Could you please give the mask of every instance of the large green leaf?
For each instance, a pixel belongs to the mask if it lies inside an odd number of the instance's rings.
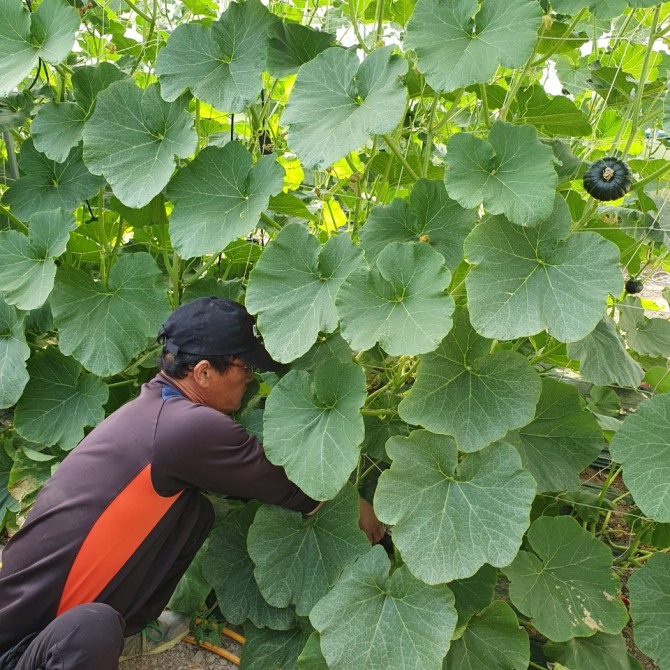
[[[201,613],[205,608],[206,599],[212,590],[212,586],[203,577],[202,568],[204,556],[207,550],[209,540],[206,540],[179,581],[168,603],[168,608],[191,617]]]
[[[670,357],[670,322],[662,318],[648,318],[644,313],[644,309],[639,298],[632,296],[627,296],[618,306],[620,314],[619,327],[625,334],[625,338],[631,349],[641,354],[651,356]]]
[[[535,128],[529,125],[515,126],[498,120],[491,129],[486,140],[464,132],[453,135],[447,144],[445,183],[449,195],[467,209],[483,204],[487,211],[493,214],[505,214],[511,222],[525,226],[533,226],[551,216],[558,177],[553,166],[553,153],[551,148],[538,140]]]
[[[81,147],[76,147],[71,150],[63,163],[56,163],[34,149],[33,141],[29,139],[22,144],[18,162],[22,175],[3,196],[3,200],[11,207],[12,211],[18,218],[28,219],[37,212],[61,208],[67,210],[72,210],[89,198],[97,194],[100,188],[104,186],[104,179],[91,174],[83,162]]]
[[[548,135],[575,137],[591,135],[592,131],[588,116],[581,111],[569,98],[562,96],[549,97],[541,85],[535,85],[519,91],[514,103],[514,110],[518,116],[519,120],[534,126],[541,132]]]
[[[72,449],[84,436],[84,427],[96,425],[105,418],[104,405],[107,401],[109,393],[107,385],[93,374],[86,373],[76,361],[64,355],[57,349],[50,347],[32,357],[28,363],[29,380],[15,411],[15,424],[17,432],[28,441],[48,445],[58,444],[64,449]]]
[[[454,314],[454,328],[434,352],[421,356],[416,379],[409,394],[399,405],[400,418],[411,424],[423,426],[433,432],[454,435],[459,449],[468,452],[475,451],[504,436],[507,431],[528,424],[533,418],[541,389],[540,378],[522,355],[511,351],[490,352],[491,342],[478,335],[469,323],[467,309],[459,307]]]
[[[530,646],[527,633],[520,627],[516,614],[504,601],[494,601],[469,622],[462,636],[453,642],[443,666],[443,670],[515,670],[527,668],[530,657]]]
[[[30,355],[30,349],[26,341],[24,331],[24,315],[19,313],[16,308],[8,304],[0,297],[0,408],[10,407],[16,403],[20,397],[29,378],[26,368],[26,361]]]
[[[89,273],[64,265],[59,268],[55,287],[50,300],[55,323],[59,331],[59,347],[64,354],[73,356],[89,370],[101,376],[107,376],[120,372],[130,363],[131,359],[146,348],[148,338],[154,338],[169,311],[162,275],[156,263],[148,253],[121,255],[111,271],[106,286],[94,280]]]
[[[234,624],[241,624],[248,620],[256,626],[282,630],[289,630],[295,624],[295,616],[290,609],[279,609],[270,605],[262,596],[254,575],[255,566],[247,550],[247,542],[248,532],[260,504],[252,500],[243,510],[229,514],[222,523],[213,530],[210,536],[208,549],[203,560],[203,575],[214,589],[221,612],[227,621]]]
[[[196,97],[218,109],[228,112],[243,112],[259,95],[262,87],[261,74],[265,67],[269,28],[278,21],[258,0],[246,0],[242,2],[231,2],[225,12],[209,28],[197,22],[178,26],[171,35],[166,45],[159,53],[156,64],[163,100],[173,102],[188,89]]]
[[[327,49],[300,68],[293,91],[282,117],[282,123],[290,126],[287,140],[290,148],[297,154],[304,166],[324,168],[364,144],[372,135],[388,133],[396,127],[403,117],[407,94],[399,78],[408,70],[407,61],[401,56],[392,54],[393,46],[374,50],[361,64],[355,52],[336,48]]]
[[[29,74],[40,58],[48,63],[57,64],[64,60],[70,53],[80,22],[80,16],[66,0],[44,0],[32,14],[21,0],[0,0],[0,79],[0,97],[9,93]]]
[[[455,636],[460,636],[469,620],[493,601],[497,580],[497,570],[486,563],[476,574],[471,577],[450,582],[449,587],[455,595],[455,605],[458,615],[457,630]]]
[[[276,22],[271,27],[269,31],[269,40],[267,52],[267,70],[274,78],[281,78],[296,73],[302,65],[314,59],[319,53],[332,46],[336,46],[335,36],[329,33],[315,30],[309,27],[294,23]]]
[[[552,215],[535,228],[515,226],[503,217],[494,218],[477,226],[465,241],[466,256],[475,265],[466,280],[472,324],[479,333],[487,337],[505,339],[534,335],[545,329],[559,341],[572,342],[582,339],[593,330],[604,315],[608,294],[618,295],[622,289],[623,280],[619,265],[619,251],[615,244],[590,231],[570,234],[571,218],[566,202],[557,194]]]
[[[499,0],[483,2],[480,6],[476,0],[418,0],[413,14],[408,24],[404,47],[415,50],[419,63],[419,68],[432,88],[439,91],[450,91],[475,83],[488,81],[495,73],[499,65],[509,68],[521,67],[530,56],[536,41],[542,13],[539,3],[533,0]]]
[[[622,635],[611,635],[603,633],[597,633],[596,635],[586,638],[574,638],[565,642],[557,643],[550,641],[544,645],[543,650],[548,659],[556,663],[560,663],[571,670],[593,670],[597,668],[607,668],[607,670],[643,670],[641,663],[627,653],[626,641]]]
[[[53,287],[56,270],[54,258],[64,253],[70,232],[75,228],[74,216],[63,210],[53,210],[32,215],[27,237],[17,231],[0,231],[0,292],[8,302],[23,310],[31,310],[39,307],[45,302]]]
[[[664,394],[640,403],[637,413],[626,418],[610,445],[610,452],[613,458],[624,467],[623,478],[635,501],[644,514],[660,522],[670,522],[670,395]]]
[[[49,102],[41,107],[31,126],[31,130],[36,149],[46,155],[49,159],[59,162],[65,161],[70,150],[79,144],[82,136],[85,121],[92,112],[96,96],[113,82],[129,78],[126,74],[110,63],[102,62],[95,66],[85,66],[76,69],[72,76],[75,102]]]
[[[323,656],[320,645],[320,636],[317,631],[313,632],[299,656],[297,663],[298,670],[328,670],[328,666]]]
[[[613,320],[606,316],[598,323],[593,331],[583,339],[568,345],[567,352],[569,357],[580,361],[580,372],[583,377],[594,384],[605,386],[610,385],[637,388],[644,376],[644,370],[628,353],[623,339],[619,333]]]
[[[443,184],[434,180],[420,179],[413,187],[409,200],[396,199],[389,205],[374,208],[361,231],[360,240],[368,260],[371,264],[391,242],[415,242],[420,241],[429,245],[442,254],[447,267],[453,272],[463,258],[463,243],[466,236],[472,229],[476,220],[476,211],[466,210],[449,197]]]
[[[452,326],[453,299],[446,291],[451,279],[450,272],[443,266],[443,257],[431,247],[420,242],[406,243],[392,242],[377,256],[375,265],[368,271],[362,268],[353,271],[344,281],[336,297],[335,303],[341,322],[342,335],[354,350],[368,350],[377,343],[391,355],[413,355],[433,351]]]
[[[392,467],[382,473],[375,496],[375,508],[380,519],[393,527],[393,539],[407,566],[414,575],[428,584],[437,584],[472,576],[486,563],[499,567],[507,566],[517,554],[524,534],[530,523],[530,509],[537,489],[531,475],[522,469],[521,459],[512,447],[507,445],[494,445],[459,462],[458,451],[452,438],[433,434],[426,431],[415,431],[408,438],[396,437],[390,439],[385,448],[392,459]]]
[[[313,630],[307,626],[295,627],[285,631],[279,631],[268,628],[258,628],[254,625],[247,623],[245,627],[246,640],[242,648],[240,670],[298,670],[297,659]]]
[[[105,176],[118,200],[131,207],[138,208],[149,203],[168,183],[176,164],[175,157],[186,158],[196,149],[197,135],[193,127],[193,119],[184,109],[186,100],[182,99],[168,103],[161,99],[157,83],[143,90],[129,81],[117,81],[109,86],[97,96],[95,110],[86,123],[83,131],[84,145],[84,161],[92,173]]]
[[[270,197],[280,192],[283,186],[284,170],[276,161],[274,156],[264,156],[253,166],[251,155],[240,142],[230,142],[222,148],[212,146],[201,151],[192,163],[179,171],[168,185],[167,195],[174,203],[174,209],[170,218],[170,237],[175,248],[184,259],[220,252],[233,240],[246,235],[258,225],[260,215],[267,208]]]
[[[305,371],[292,370],[278,382],[268,397],[264,417],[264,448],[269,459],[275,464],[284,466],[288,476],[306,493],[314,499],[325,500],[333,498],[343,486],[358,460],[359,448],[364,436],[363,417],[358,413],[366,397],[364,373],[358,365],[331,359],[318,366],[311,374]]]
[[[248,535],[248,546],[249,554],[256,566],[254,574],[262,594],[269,603],[277,607],[295,606],[297,615],[307,616],[316,602],[324,596],[336,582],[344,567],[369,550],[370,545],[365,535],[358,527],[359,507],[359,497],[353,486],[347,485],[334,500],[330,501],[313,515],[305,519],[300,513],[276,506],[263,506],[257,513]]]
[[[619,580],[612,572],[612,553],[605,544],[580,527],[573,517],[541,517],[532,524],[528,534],[529,551],[521,551],[512,565],[502,570],[511,581],[510,598],[515,607],[531,618],[532,625],[542,634],[555,642],[564,642],[574,637],[588,637],[599,632],[618,634],[627,622],[627,611],[619,596]]]
[[[382,547],[376,546],[346,570],[332,591],[319,601],[310,614],[310,620],[321,635],[321,648],[330,670],[351,670],[353,658],[358,666],[367,670],[438,670],[448,650],[456,619],[453,594],[446,585],[430,586],[414,578],[404,566],[397,568],[389,578],[390,563]]]
[[[285,227],[267,247],[250,274],[246,305],[250,312],[258,315],[258,325],[264,337],[266,347],[275,359],[282,362],[289,362],[305,354],[315,342],[320,332],[331,333],[337,328],[338,320],[335,308],[335,296],[346,277],[355,269],[364,265],[360,250],[346,233],[331,237],[323,246],[302,224],[290,224]]]
[[[630,611],[633,622],[635,642],[639,649],[656,661],[662,670],[670,669],[670,648],[668,644],[668,631],[670,627],[670,557],[666,554],[656,554],[650,558],[646,565],[632,574],[629,579]]]
[[[504,439],[515,445],[521,456],[524,466],[534,477],[540,492],[578,489],[580,483],[578,474],[598,456],[604,445],[602,433],[593,415],[584,408],[577,388],[545,377],[542,382],[542,391],[534,420]]]
[[[30,91],[23,91],[0,98],[0,133],[22,125],[26,119],[30,117],[34,104],[34,99]]]

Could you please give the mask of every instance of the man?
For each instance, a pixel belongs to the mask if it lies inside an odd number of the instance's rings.
[[[23,528],[7,543],[0,572],[0,670],[116,670],[119,659],[165,650],[180,640],[189,628],[184,618],[167,612],[160,616],[178,581],[207,536],[215,515],[202,490],[281,505],[308,515],[321,506],[288,480],[283,470],[268,461],[259,442],[226,414],[238,410],[255,368],[276,371],[279,367],[256,337],[253,319],[242,306],[230,300],[203,298],[181,305],[166,321],[158,338],[163,344],[159,375],[143,386],[139,396],[109,416],[70,453],[42,491]],[[361,526],[373,543],[382,538],[383,528],[367,503],[361,502]]]

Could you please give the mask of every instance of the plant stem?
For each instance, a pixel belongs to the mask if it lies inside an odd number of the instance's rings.
[[[105,189],[104,187],[99,191],[98,200],[98,209],[97,220],[100,250],[100,278],[104,286],[107,287],[107,268],[106,257],[108,252],[107,241],[107,236],[104,224],[104,195]]]
[[[7,156],[7,160],[9,175],[13,180],[19,180],[19,173],[18,164],[15,153],[13,139],[9,131],[3,131],[3,139],[6,146]]]
[[[521,74],[514,79],[510,88],[507,92],[503,105],[499,111],[499,120],[504,121],[510,106],[522,84],[527,74],[531,68],[533,59],[536,53],[539,42],[544,32],[544,24],[541,29],[532,52]]]
[[[584,7],[576,16],[564,34],[556,42],[548,53],[543,56],[533,63],[531,67],[535,68],[547,61],[552,55],[556,53],[561,46],[565,43],[570,36],[586,10]]]
[[[485,84],[481,84],[480,87],[482,107],[484,118],[484,122],[487,128],[491,127],[490,113],[489,110],[487,93]]]
[[[129,8],[148,22],[151,23],[152,19],[150,16],[138,8],[136,4],[131,0],[122,0]]]
[[[114,388],[126,386],[133,385],[137,383],[137,379],[133,379],[131,380],[126,380],[107,384],[108,388]]]
[[[639,123],[640,109],[647,75],[654,44],[656,40],[656,35],[661,9],[661,4],[655,8],[650,31],[650,35],[646,50],[635,99],[633,106],[632,117],[632,128],[623,153],[623,161],[627,158],[630,149],[633,143],[639,127]]]
[[[349,11],[349,15],[352,23],[353,30],[359,45],[362,50],[367,54],[371,53],[371,49],[365,44],[364,39],[361,34],[357,20],[356,14],[354,6],[354,2],[348,2]]]
[[[543,353],[531,359],[530,364],[535,365],[540,362],[547,359],[553,354],[564,346],[563,343],[559,343],[554,346],[550,348]]]
[[[529,668],[533,668],[537,670],[547,670],[546,667],[541,666],[531,661],[529,661]]]
[[[381,42],[383,35],[383,27],[384,5],[384,0],[377,0],[378,3],[377,8],[377,17],[376,15],[377,23],[377,29],[376,38],[377,42]]]
[[[261,221],[267,225],[274,230],[279,231],[283,228],[280,225],[264,212],[262,212],[260,216]]]
[[[405,157],[397,145],[390,137],[387,133],[386,135],[381,135],[391,150],[396,156],[403,167],[414,181],[418,181],[419,177],[410,166]]]
[[[670,161],[663,166],[647,177],[637,182],[631,187],[631,191],[635,191],[640,189],[645,186],[645,185],[654,181],[664,174],[670,170]]]
[[[445,114],[435,126],[433,129],[433,135],[440,131],[453,117],[459,110],[458,105],[464,93],[464,89],[462,88],[455,92],[455,98],[449,108],[445,113]]]
[[[439,95],[436,93],[433,99],[429,113],[429,120],[428,124],[426,142],[425,141],[422,171],[422,177],[427,177],[428,170],[432,149],[433,127],[435,114],[437,107]]]
[[[0,203],[0,214],[6,217],[15,225],[18,230],[27,235],[28,235],[28,227],[13,214],[4,206]]]
[[[218,254],[214,254],[190,277],[182,281],[186,285],[192,284],[203,276],[218,260],[219,256]]]
[[[365,416],[382,416],[395,415],[398,413],[396,409],[389,408],[387,409],[370,409],[365,407],[360,410],[361,414]]]

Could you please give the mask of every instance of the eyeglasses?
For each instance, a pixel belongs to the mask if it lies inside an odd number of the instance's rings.
[[[242,369],[246,372],[254,373],[256,369],[252,366],[248,364],[244,364],[232,363],[232,362],[228,364],[233,367],[237,367]]]

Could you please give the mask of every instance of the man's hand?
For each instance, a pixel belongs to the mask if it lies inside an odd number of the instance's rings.
[[[359,527],[367,536],[372,545],[381,540],[385,533],[385,529],[383,525],[377,518],[372,506],[364,499],[360,497],[359,506]]]

